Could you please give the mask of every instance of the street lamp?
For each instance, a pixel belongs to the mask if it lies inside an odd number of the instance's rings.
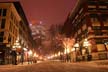
[[[32,62],[32,54],[33,54],[32,50],[29,50],[28,53],[29,58],[28,59],[28,65],[30,61],[31,64]]]
[[[84,46],[86,48],[87,58],[88,61],[91,60],[91,55],[90,55],[88,47],[90,46],[90,44],[88,40],[86,39],[85,39],[83,44],[83,48]]]
[[[20,51],[18,50],[21,50],[21,44],[19,42],[19,38],[17,38],[17,39],[14,43],[12,47],[12,60],[13,64],[17,64],[17,60],[20,58],[19,55],[16,54]],[[22,57],[24,55],[21,55],[21,59]],[[21,53],[22,53],[22,52],[21,51]],[[22,60],[23,62],[23,59]]]
[[[32,51],[31,50],[28,52],[29,56],[33,55],[32,54]]]
[[[65,48],[64,53],[66,56],[66,61],[72,60],[71,59],[71,55],[70,51],[71,53],[71,48],[73,45],[75,41],[75,39],[71,38],[66,38],[66,36],[63,40],[64,50]]]
[[[89,51],[88,46],[90,46],[90,44],[87,39],[85,39],[83,44],[83,48],[84,46],[87,50],[87,54],[89,54]]]

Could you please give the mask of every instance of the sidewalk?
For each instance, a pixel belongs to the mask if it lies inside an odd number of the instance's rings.
[[[95,61],[92,61],[98,65],[108,65],[108,60],[99,60]]]
[[[0,65],[0,68],[5,68],[6,67],[7,68],[19,66],[25,66],[34,64],[41,63],[41,61],[37,61],[37,63],[31,62],[27,63],[29,62],[23,62],[23,64],[21,63],[16,64],[18,65],[8,64],[4,65]]]
[[[14,67],[23,66],[35,64],[36,63],[29,63],[28,65],[28,62],[24,62],[22,63],[24,64],[20,63],[16,65],[10,64],[4,65],[0,65],[0,68],[9,68]]]
[[[108,60],[96,60],[94,61],[88,61],[78,62],[81,63],[85,63],[90,65],[103,66],[108,66]]]
[[[28,62],[24,62],[22,63],[24,64],[20,63],[15,66],[22,66],[29,65],[30,63],[28,64]],[[31,63],[31,65],[32,64],[34,63]]]

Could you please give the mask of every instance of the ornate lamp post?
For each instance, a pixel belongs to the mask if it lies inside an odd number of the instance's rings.
[[[32,50],[29,50],[28,53],[28,64],[31,63],[32,63],[32,57],[33,53]]]
[[[19,50],[21,50],[21,46],[19,42],[19,38],[17,38],[16,42],[14,43],[14,45],[12,46],[12,64],[15,64],[16,65],[18,62],[17,62],[18,60],[17,58],[18,58],[18,56],[17,53],[19,52],[17,50],[19,49]],[[22,58],[23,54],[21,55]],[[22,53],[22,52],[21,52]],[[22,60],[23,60],[23,59]]]
[[[86,39],[85,38],[83,45],[84,48],[85,46],[87,55],[87,60],[90,61],[91,59],[91,57],[90,52],[88,46],[89,48],[90,44],[88,40]]]

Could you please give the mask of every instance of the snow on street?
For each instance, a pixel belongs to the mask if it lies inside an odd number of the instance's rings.
[[[25,65],[4,65],[0,66],[0,72],[108,72],[108,65],[98,65],[94,63],[90,62],[86,62],[76,63],[68,63],[54,62],[43,62],[41,63],[31,64],[27,65],[29,64]]]

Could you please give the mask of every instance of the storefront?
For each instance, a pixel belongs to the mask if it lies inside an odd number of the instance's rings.
[[[0,64],[10,64],[11,63],[11,59],[10,48],[5,46],[6,45],[0,45]]]

